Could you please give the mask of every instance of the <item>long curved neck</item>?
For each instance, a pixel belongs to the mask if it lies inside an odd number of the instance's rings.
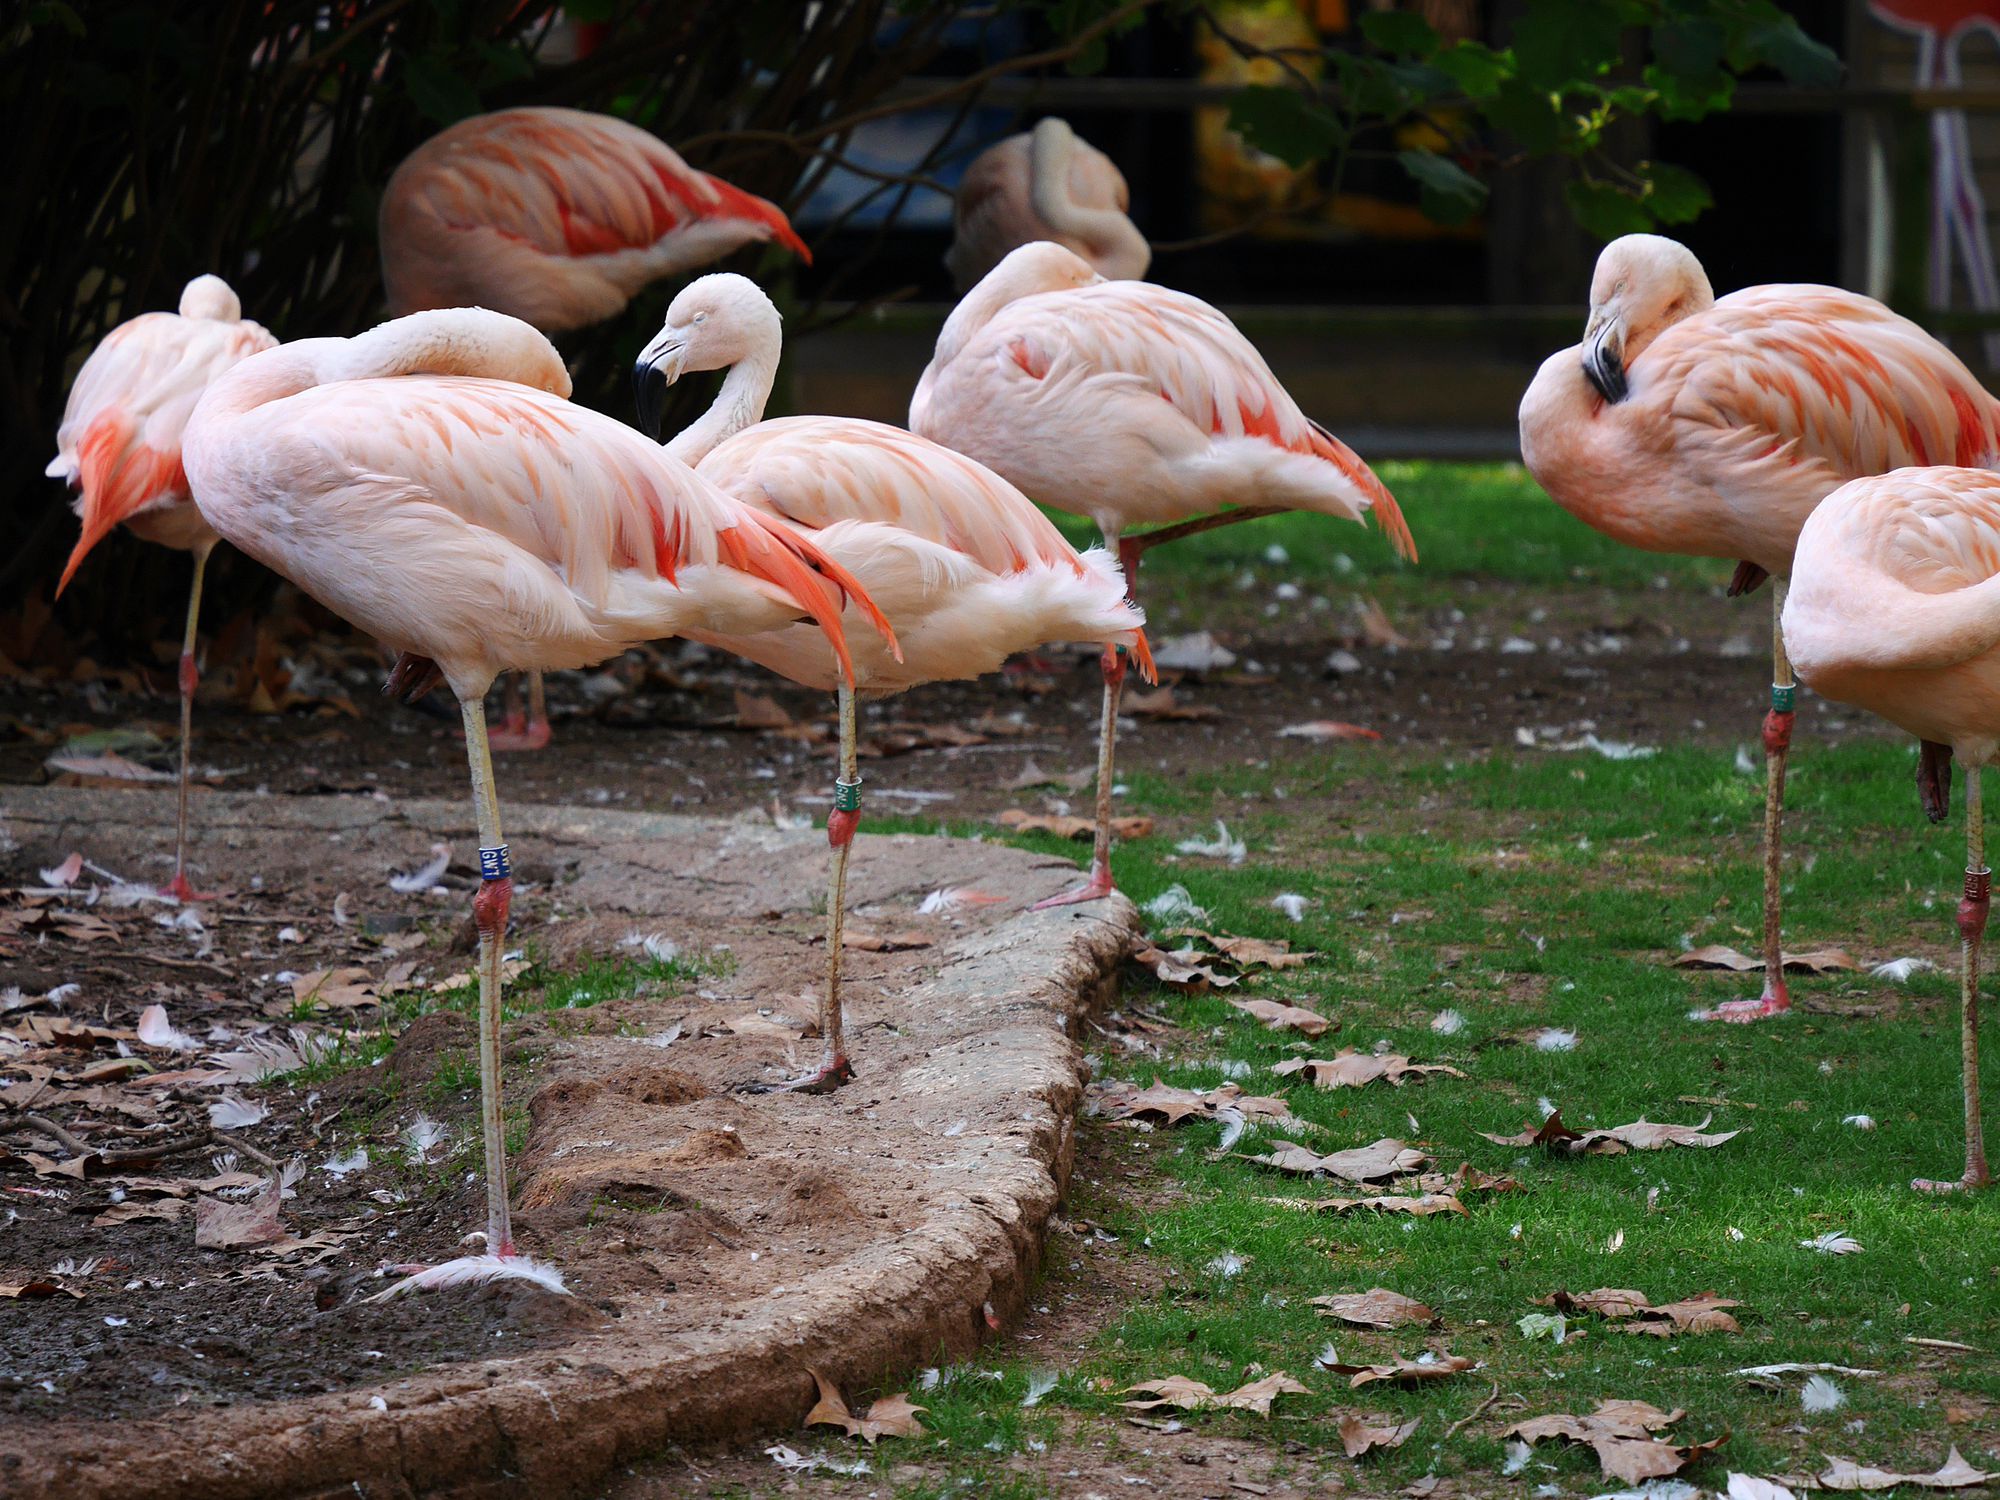
[[[1108,250],[1128,239],[1136,232],[1128,217],[1113,207],[1093,208],[1076,203],[1071,194],[1071,171],[1079,142],[1065,122],[1048,117],[1037,124],[1030,140],[1029,177],[1031,204],[1036,216],[1059,237],[1070,239],[1097,250]]]
[[[773,387],[781,350],[781,333],[759,329],[747,354],[730,368],[710,408],[665,445],[667,454],[693,468],[723,441],[762,420]]]
[[[568,398],[571,385],[559,355],[547,338],[522,320],[477,307],[424,311],[386,322],[350,339],[335,342],[338,351],[321,361],[321,383],[423,374],[481,377],[530,386]]]

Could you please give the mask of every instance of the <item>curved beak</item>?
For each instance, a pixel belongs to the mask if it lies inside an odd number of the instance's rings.
[[[1616,318],[1598,315],[1586,330],[1582,361],[1585,376],[1607,402],[1615,404],[1627,397],[1629,388],[1622,358],[1622,326]]]
[[[641,430],[654,441],[660,440],[667,388],[680,377],[685,350],[685,339],[678,329],[668,326],[641,351],[633,369],[633,392]]]

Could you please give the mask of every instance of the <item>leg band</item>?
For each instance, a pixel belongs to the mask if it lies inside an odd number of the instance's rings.
[[[478,852],[482,880],[488,882],[507,879],[511,874],[511,865],[509,857],[509,846],[503,844],[493,848],[481,847]]]

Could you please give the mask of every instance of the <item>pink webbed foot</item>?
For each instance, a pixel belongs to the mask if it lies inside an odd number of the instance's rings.
[[[1035,903],[1031,910],[1041,910],[1076,904],[1104,898],[1115,892],[1116,888],[1108,868],[1099,870],[1094,869],[1089,879],[1070,890]]]
[[[530,722],[524,715],[509,715],[499,728],[489,733],[489,745],[495,751],[535,751],[543,749],[550,743],[552,736],[550,723],[545,719]]]
[[[1991,1186],[1992,1178],[1982,1162],[1977,1168],[1970,1169],[1957,1180],[1912,1179],[1911,1188],[1916,1192],[1938,1195],[1975,1191]]]
[[[162,893],[170,896],[183,903],[192,903],[220,899],[222,892],[204,892],[196,890],[188,880],[185,871],[178,871],[172,881],[161,888]]]
[[[1788,989],[1781,980],[1774,984],[1768,984],[1763,994],[1757,999],[1725,1002],[1710,1009],[1696,1013],[1693,1019],[1745,1024],[1787,1013],[1790,1008]]]
[[[737,1092],[758,1094],[777,1092],[790,1092],[814,1095],[830,1094],[854,1078],[853,1069],[844,1054],[837,1054],[815,1069],[792,1079],[777,1083],[754,1082],[738,1086]]]

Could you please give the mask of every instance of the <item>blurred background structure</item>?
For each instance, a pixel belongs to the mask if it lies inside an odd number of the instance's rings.
[[[1879,296],[1944,334],[1983,371],[2000,359],[2000,287],[1987,228],[2000,186],[2000,4],[1967,0],[1097,0],[571,0],[29,0],[0,25],[0,117],[13,164],[0,234],[0,577],[10,598],[41,595],[74,529],[59,486],[41,477],[70,377],[95,341],[121,318],[170,303],[191,273],[216,271],[240,290],[246,312],[285,338],[358,331],[382,315],[374,207],[394,164],[441,126],[479,111],[529,102],[604,110],[644,124],[697,165],[783,204],[816,254],[810,269],[747,250],[729,264],[765,272],[787,314],[790,352],[779,407],[900,420],[953,292],[944,265],[954,184],[981,148],[1057,113],[1120,166],[1154,255],[1150,276],[1228,308],[1310,410],[1371,456],[1511,456],[1517,397],[1542,354],[1573,336],[1597,244],[1625,230],[1660,227],[1694,247],[1720,291],[1755,281],[1828,280]],[[119,649],[137,597],[171,617],[183,582],[176,561],[116,540],[63,599],[60,618]],[[611,326],[565,340],[582,400],[624,414],[624,370],[675,287],[660,286]],[[219,570],[217,598],[246,598],[261,585],[241,563]],[[16,629],[0,649],[31,650]]]

